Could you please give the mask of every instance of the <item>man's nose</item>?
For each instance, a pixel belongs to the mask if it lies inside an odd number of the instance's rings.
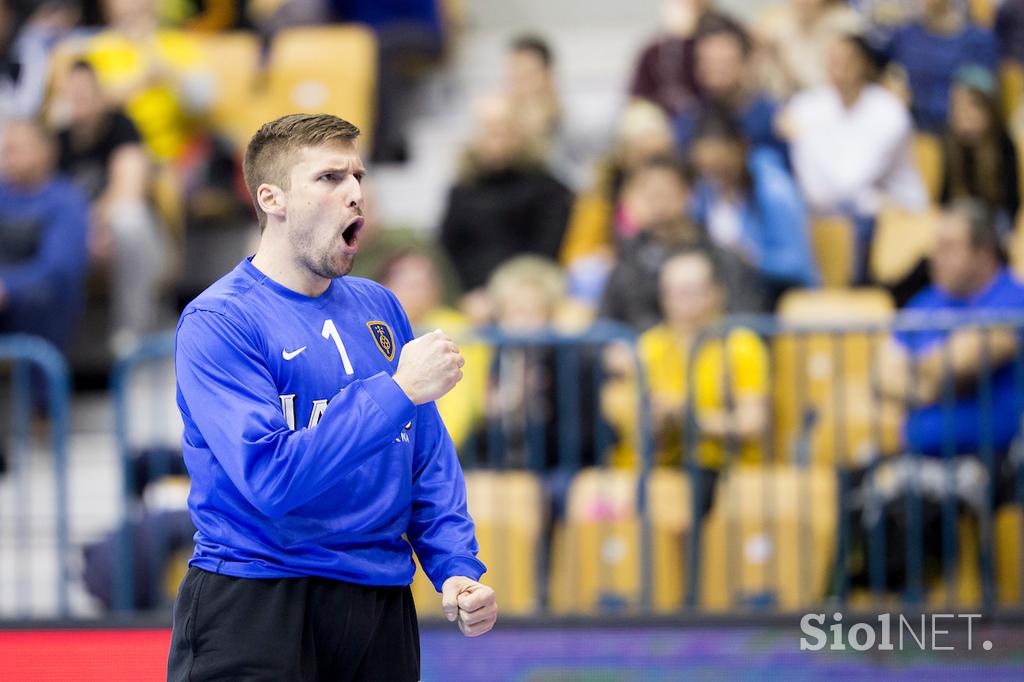
[[[346,195],[348,208],[362,210],[363,206],[363,195],[360,183],[354,178],[349,177],[349,187],[346,188]]]

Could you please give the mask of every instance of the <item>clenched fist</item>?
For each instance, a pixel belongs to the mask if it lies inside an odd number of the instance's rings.
[[[498,609],[493,589],[465,576],[454,576],[446,579],[442,586],[442,607],[448,620],[457,623],[462,633],[468,637],[475,637],[484,634],[493,628],[497,619]]]
[[[406,344],[402,349],[397,370],[393,376],[394,380],[416,406],[436,400],[452,389],[463,376],[461,369],[465,362],[453,340],[440,330],[435,330]]]

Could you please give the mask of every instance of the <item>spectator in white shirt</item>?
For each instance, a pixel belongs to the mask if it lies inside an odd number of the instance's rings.
[[[794,97],[778,121],[780,132],[791,141],[791,158],[799,184],[811,208],[818,214],[845,214],[852,218],[858,229],[858,266],[862,278],[875,217],[886,202],[911,210],[920,210],[927,206],[927,194],[911,158],[912,123],[905,105],[896,97],[875,82],[880,66],[878,56],[862,37],[845,35],[835,40],[829,49],[827,67],[830,85],[801,92]]]

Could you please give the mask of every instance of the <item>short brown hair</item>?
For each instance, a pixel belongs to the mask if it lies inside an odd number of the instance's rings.
[[[296,152],[303,148],[321,145],[334,140],[354,141],[360,133],[359,128],[345,120],[331,114],[290,114],[266,123],[253,135],[246,149],[243,168],[245,182],[254,204],[261,230],[265,228],[267,217],[259,206],[256,195],[257,189],[263,182],[272,183],[284,189],[288,189],[290,163]]]

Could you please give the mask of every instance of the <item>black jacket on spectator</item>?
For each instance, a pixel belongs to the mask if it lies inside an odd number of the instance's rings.
[[[767,311],[768,291],[755,270],[734,254],[705,241],[689,246],[666,245],[656,240],[648,233],[643,232],[621,245],[616,264],[606,286],[600,310],[600,317],[625,323],[638,332],[642,332],[660,322],[663,317],[659,301],[659,274],[662,266],[672,255],[687,248],[705,248],[719,264],[726,289],[728,313],[757,313]]]
[[[1020,187],[1018,171],[1018,157],[1014,142],[1008,133],[999,134],[998,150],[993,149],[992,158],[988,160],[993,166],[988,174],[983,171],[981,155],[970,147],[959,145],[951,135],[944,137],[944,163],[941,199],[943,203],[959,199],[971,198],[979,200],[986,204],[996,217],[1001,229],[1011,230],[1020,207]]]
[[[470,290],[483,286],[496,267],[513,256],[529,253],[556,258],[565,232],[573,199],[571,191],[541,167],[525,167],[478,174],[455,185],[450,192],[447,209],[440,230],[441,243],[451,260],[464,288]]]
[[[1001,58],[1024,64],[1024,0],[1004,0],[998,10],[994,26]]]
[[[97,137],[86,144],[78,144],[70,128],[61,129],[58,134],[59,152],[59,168],[92,200],[98,199],[107,185],[111,158],[121,145],[141,144],[141,138],[134,124],[122,112],[114,112],[108,115],[102,131]]]

